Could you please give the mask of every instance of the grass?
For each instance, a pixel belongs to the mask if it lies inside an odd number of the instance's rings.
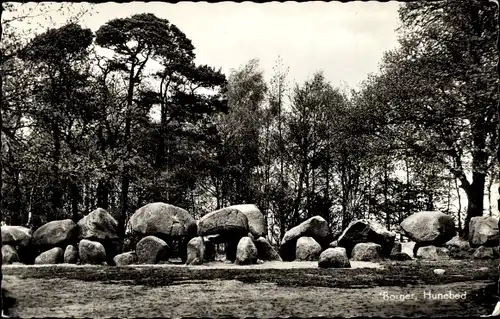
[[[22,317],[168,317],[218,317],[226,315],[240,317],[282,317],[341,316],[346,317],[359,315],[376,316],[417,316],[421,315],[444,316],[477,316],[491,313],[497,300],[498,261],[472,260],[458,260],[427,262],[415,260],[403,262],[384,261],[381,268],[325,269],[313,268],[272,269],[245,267],[194,267],[163,265],[148,267],[60,266],[32,267],[4,267],[5,285],[18,300],[14,313]],[[444,293],[450,290],[457,293],[467,292],[467,298],[463,300],[408,300],[402,301],[384,300],[381,294],[385,292],[392,295],[413,294],[420,297],[425,290]],[[432,271],[437,268],[445,269],[445,275],[437,275]]]

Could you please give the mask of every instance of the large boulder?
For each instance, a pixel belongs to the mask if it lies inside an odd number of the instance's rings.
[[[253,204],[243,204],[239,205],[234,205],[227,208],[232,208],[236,209],[240,211],[247,217],[249,230],[252,235],[256,238],[267,235],[267,225],[266,220],[264,216],[257,206]]]
[[[351,254],[353,260],[360,261],[374,261],[382,259],[382,249],[381,245],[374,243],[359,243],[354,246]]]
[[[340,236],[338,240],[338,246],[346,248],[347,256],[351,256],[352,249],[359,243],[367,243],[369,242],[379,244],[381,247],[381,253],[385,256],[389,256],[394,245],[396,233],[389,231],[379,223],[365,219],[357,220],[350,223]]]
[[[207,214],[200,218],[198,225],[198,236],[219,235],[218,239],[223,242],[228,239],[233,238],[237,238],[237,240],[247,235],[249,231],[248,220],[245,214],[237,209],[227,207]]]
[[[117,266],[124,266],[134,264],[136,264],[138,260],[137,256],[135,252],[127,252],[115,256],[113,259],[114,264]]]
[[[99,242],[82,239],[78,245],[78,250],[81,264],[101,264],[105,263],[107,258],[105,249],[103,245]]]
[[[499,221],[498,218],[493,217],[489,216],[482,216],[480,217],[472,217],[469,224],[469,242],[472,247],[486,246],[488,247],[499,246],[499,230],[498,225]]]
[[[81,219],[77,224],[79,240],[85,239],[101,243],[105,248],[108,264],[113,264],[113,258],[120,250],[121,242],[117,233],[118,224],[114,217],[105,210],[101,208],[98,208],[93,211]]]
[[[3,245],[1,249],[2,253],[2,265],[11,264],[16,262],[20,262],[20,259],[17,252],[13,246],[9,245]]]
[[[452,239],[445,243],[444,247],[446,247],[449,251],[449,255],[451,258],[458,259],[467,259],[472,258],[473,255],[475,251],[475,249],[471,247],[469,241],[463,239],[458,236],[456,236],[452,238]]]
[[[480,246],[474,252],[472,257],[475,259],[494,259],[498,258],[498,254],[495,250],[494,247]]]
[[[1,236],[3,245],[20,246],[26,246],[30,245],[32,238],[32,233],[31,229],[25,227],[19,226],[9,226],[3,225],[5,226],[1,226]]]
[[[320,254],[318,263],[318,267],[323,268],[351,268],[349,260],[346,253],[346,249],[342,247],[338,247],[334,248],[329,248],[324,251]]]
[[[281,256],[284,261],[291,261],[296,259],[296,244],[298,239],[302,237],[311,237],[324,248],[327,248],[331,240],[330,232],[327,221],[320,216],[314,216],[287,231],[283,237],[281,242],[280,253]]]
[[[452,248],[467,249],[471,248],[469,241],[463,239],[458,236],[454,236],[453,238],[446,242],[444,246],[449,249]]]
[[[401,252],[406,254],[413,258],[415,256],[414,249],[416,245],[416,243],[414,242],[405,242],[401,243]]]
[[[448,249],[431,245],[429,246],[424,246],[417,249],[416,256],[417,258],[429,260],[438,260],[449,259],[449,253]]]
[[[63,220],[58,220],[49,222],[43,225],[39,228],[33,233],[33,239],[35,244],[42,250],[49,249],[55,247],[65,247],[69,244],[74,244],[77,240],[77,228],[75,223],[70,219]]]
[[[315,238],[309,237],[300,237],[296,243],[296,260],[303,261],[313,261],[318,260],[322,249],[320,244],[313,239]]]
[[[58,264],[63,262],[64,260],[64,252],[62,248],[58,247],[55,247],[51,249],[40,254],[35,260],[35,264]]]
[[[170,249],[166,242],[159,238],[154,236],[146,236],[137,243],[136,248],[136,253],[138,258],[138,262],[142,264],[155,264],[161,261],[167,261],[169,257]]]
[[[198,235],[200,236],[209,237],[212,242],[217,244],[222,243],[224,244],[226,253],[226,260],[231,261],[236,261],[237,247],[239,242],[242,237],[247,237],[249,233],[248,220],[245,214],[243,214],[240,210],[233,208],[227,207],[222,209],[212,212],[203,216],[198,222]]]
[[[196,220],[184,209],[168,204],[157,202],[145,205],[138,209],[131,217],[127,226],[127,233],[135,233],[144,236],[153,235],[164,240],[169,238],[190,237],[196,236]]]
[[[187,256],[186,265],[197,265],[202,264],[205,259],[205,243],[203,237],[195,237],[190,240],[187,245]]]
[[[114,217],[105,210],[101,208],[98,208],[93,211],[81,219],[78,223],[78,239],[86,239],[90,240],[97,241],[112,239],[117,239],[118,237],[117,230],[118,224]]]
[[[72,264],[76,264],[78,261],[78,251],[76,247],[72,245],[68,245],[65,250],[64,253],[64,263]]]
[[[258,237],[254,242],[258,252],[258,259],[265,261],[282,261],[282,259],[278,253],[272,246],[267,239],[263,237]]]
[[[244,265],[253,264],[257,263],[258,255],[257,249],[252,241],[249,237],[242,237],[239,242],[237,246],[235,263],[239,265]]]
[[[444,244],[456,235],[454,219],[449,215],[438,211],[422,211],[409,216],[401,222],[401,227],[408,237],[420,246],[434,245],[439,246]]]
[[[33,264],[35,259],[38,254],[38,250],[34,243],[31,229],[21,226],[1,226],[2,244],[14,247],[21,263],[29,264]]]

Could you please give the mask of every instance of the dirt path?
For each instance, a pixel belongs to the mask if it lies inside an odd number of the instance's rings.
[[[477,305],[478,291],[493,283],[489,281],[463,282],[443,285],[400,287],[382,287],[355,289],[319,287],[285,287],[270,283],[263,282],[248,284],[235,280],[185,280],[169,286],[157,287],[104,283],[65,279],[49,279],[21,278],[17,276],[6,275],[4,284],[18,300],[13,313],[20,317],[115,317],[123,318],[138,317],[216,317],[225,316],[266,318],[293,316],[297,317],[336,316],[348,317],[357,316],[441,316],[477,316],[491,313],[492,309],[489,305]],[[430,291],[434,294],[451,292],[465,299],[429,299],[423,294]]]

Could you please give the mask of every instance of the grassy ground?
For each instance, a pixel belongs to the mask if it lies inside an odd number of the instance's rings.
[[[382,262],[382,268],[317,269],[312,262],[301,267],[290,267],[297,263],[280,263],[281,267],[271,265],[245,268],[221,264],[204,267],[188,267],[176,265],[121,267],[86,266],[4,267],[4,284],[18,300],[13,313],[21,317],[200,317],[218,317],[225,316],[248,317],[294,317],[337,316],[348,317],[360,315],[369,316],[477,316],[491,313],[497,300],[498,261],[465,261],[429,262],[410,261],[404,262]],[[429,291],[434,294],[450,292],[463,295],[465,299],[443,300],[426,299],[423,293]],[[436,267],[446,270],[445,275],[436,275],[433,271]],[[402,295],[408,295],[405,300],[393,299]]]

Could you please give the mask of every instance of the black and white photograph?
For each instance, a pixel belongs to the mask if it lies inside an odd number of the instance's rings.
[[[500,317],[500,146],[500,1],[441,0],[433,1],[176,2],[0,2],[0,132],[1,318],[225,318],[482,317]]]

